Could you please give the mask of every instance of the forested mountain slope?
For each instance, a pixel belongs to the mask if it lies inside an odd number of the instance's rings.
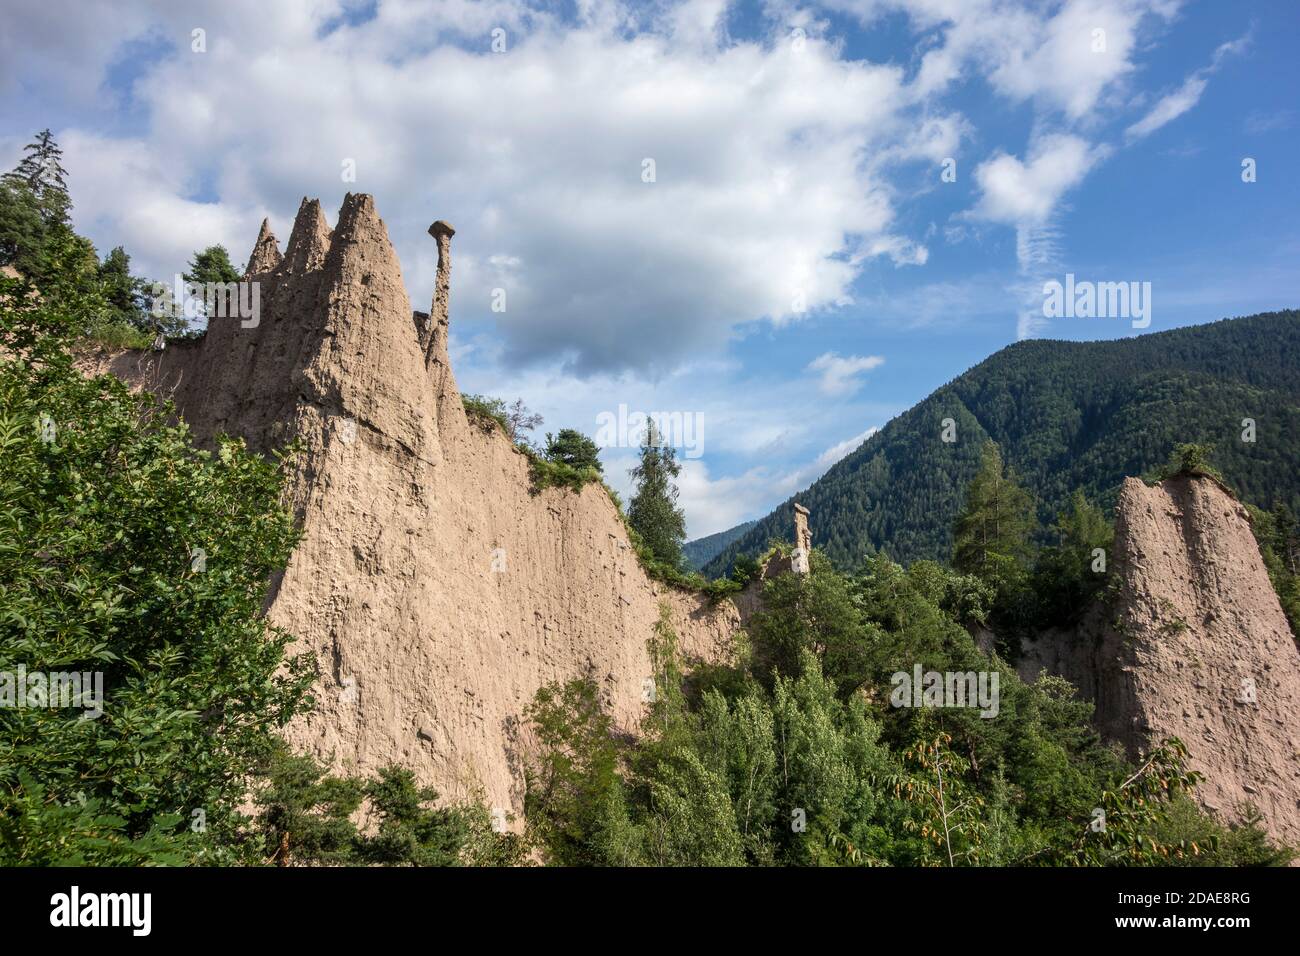
[[[1076,487],[1110,508],[1123,477],[1140,475],[1164,461],[1176,442],[1213,443],[1215,462],[1245,501],[1266,508],[1280,501],[1300,507],[1300,314],[1292,309],[1108,342],[1024,341],[1001,350],[893,420],[811,486],[783,504],[723,550],[704,569],[709,574],[723,573],[739,554],[757,554],[772,539],[793,537],[792,501],[797,500],[811,509],[813,542],[841,566],[852,567],[874,549],[901,561],[949,556],[951,527],[987,436],[1000,444],[1004,457],[1037,499],[1040,520],[1048,524]],[[944,418],[955,421],[956,441],[942,441]],[[1255,442],[1243,441],[1243,418],[1255,421]]]
[[[730,529],[685,542],[682,548],[684,562],[688,568],[693,570],[701,568],[728,545],[743,535],[757,524],[756,520],[743,523]]]

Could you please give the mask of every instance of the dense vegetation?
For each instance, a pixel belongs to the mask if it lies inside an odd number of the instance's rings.
[[[1171,739],[1133,766],[1089,729],[1091,705],[1077,700],[1069,684],[1051,676],[1026,685],[1002,661],[985,656],[941,602],[968,586],[940,565],[921,561],[906,571],[885,557],[873,557],[855,577],[842,576],[818,553],[810,576],[782,575],[765,583],[765,605],[730,665],[699,668],[684,678],[666,615],[649,645],[656,672],[642,735],[634,740],[616,732],[593,679],[544,687],[528,712],[543,749],[529,770],[526,809],[529,837],[547,862],[569,865],[1231,865],[1284,863],[1291,853],[1271,847],[1256,823],[1228,831],[1203,813],[1186,796],[1200,778],[1185,769],[1182,743]],[[971,707],[894,706],[894,673],[911,674],[917,664],[926,672],[997,672],[998,713],[989,720]]]
[[[992,442],[986,441],[954,526],[954,568],[920,559],[906,569],[880,554],[868,558],[858,573],[844,576],[818,551],[810,575],[781,574],[763,583],[763,605],[734,649],[731,662],[683,672],[666,612],[648,646],[655,674],[641,737],[617,734],[593,680],[544,687],[528,712],[543,750],[528,772],[527,836],[549,863],[579,865],[1282,865],[1294,851],[1270,844],[1254,808],[1246,808],[1246,825],[1226,829],[1188,798],[1201,777],[1185,768],[1185,745],[1170,738],[1132,763],[1090,729],[1092,709],[1064,679],[1046,676],[1026,685],[1003,659],[976,646],[971,625],[990,626],[1003,636],[1070,621],[1095,602],[1108,580],[1106,560],[1114,532],[1102,512],[1077,490],[1057,517],[1044,548],[1033,547],[1036,524],[1029,497]],[[1159,474],[1216,474],[1205,446],[1182,444]],[[1290,516],[1280,512],[1266,537],[1284,574],[1299,548]],[[923,674],[943,675],[922,696],[898,689]],[[954,678],[971,680],[959,696],[942,688]],[[754,561],[740,557],[737,572],[752,575]]]
[[[891,422],[809,488],[775,510],[703,568],[706,574],[723,574],[738,554],[757,555],[774,539],[792,539],[794,499],[811,509],[813,541],[841,568],[853,569],[878,550],[906,564],[918,558],[943,559],[951,551],[951,532],[965,488],[978,469],[984,441],[992,438],[1033,498],[1039,524],[1049,527],[1077,489],[1108,510],[1123,477],[1147,474],[1180,441],[1213,444],[1219,468],[1243,500],[1268,511],[1282,503],[1294,513],[1300,508],[1300,340],[1300,313],[1289,310],[1110,342],[1025,341],[996,353]],[[943,442],[944,419],[953,419],[956,441]],[[1247,417],[1255,421],[1254,441],[1243,441]]]

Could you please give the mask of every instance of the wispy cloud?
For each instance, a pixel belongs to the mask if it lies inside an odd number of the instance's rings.
[[[818,378],[820,391],[828,395],[848,395],[857,391],[861,386],[861,375],[883,364],[884,358],[880,356],[841,356],[833,352],[826,352],[815,359],[807,366],[807,370],[819,373]]]
[[[1251,31],[1235,40],[1223,43],[1215,50],[1210,64],[1188,76],[1177,89],[1158,100],[1148,113],[1127,128],[1125,134],[1127,141],[1132,142],[1151,134],[1189,111],[1198,103],[1208,85],[1210,76],[1217,71],[1227,57],[1240,54],[1250,45]]]

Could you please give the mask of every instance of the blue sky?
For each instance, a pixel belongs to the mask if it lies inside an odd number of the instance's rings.
[[[694,415],[704,439],[686,460],[681,486],[692,536],[765,514],[890,418],[1018,337],[1107,338],[1135,334],[1128,319],[1044,319],[1041,288],[1047,279],[1151,282],[1152,331],[1300,304],[1297,147],[1300,142],[1300,59],[1293,54],[1300,12],[1293,2],[1196,3],[1170,0],[832,0],[825,2],[524,3],[519,0],[341,3],[117,4],[111,12],[55,0],[17,3],[0,38],[0,164],[11,166],[33,131],[49,125],[65,148],[78,226],[104,251],[123,243],[142,275],[172,277],[195,248],[221,241],[242,261],[265,215],[283,242],[301,196],[319,196],[329,212],[348,190],[373,192],[398,250],[414,306],[428,306],[434,250],[423,229],[436,217],[454,222],[453,355],[462,389],[524,399],[554,428],[572,426],[591,434],[619,407]],[[621,488],[635,450],[614,446],[603,453],[613,484]],[[1256,182],[1242,182],[1242,159],[1255,160]],[[506,311],[493,312],[494,290],[505,290]],[[955,161],[955,182],[940,177],[946,159]]]

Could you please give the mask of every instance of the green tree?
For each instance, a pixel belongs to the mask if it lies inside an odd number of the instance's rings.
[[[1082,866],[1115,865],[1158,865],[1197,855],[1212,849],[1180,834],[1177,843],[1163,842],[1159,837],[1171,801],[1188,794],[1203,777],[1199,772],[1186,769],[1187,749],[1178,738],[1168,738],[1155,747],[1137,768],[1103,790],[1087,822],[1075,821],[1080,834],[1072,846],[1062,851],[1062,860]]]
[[[221,284],[240,281],[241,275],[231,262],[228,252],[223,245],[213,245],[195,253],[188,265],[188,271],[183,274],[183,280],[194,285]]]
[[[1274,506],[1272,513],[1274,535],[1272,545],[1286,570],[1293,575],[1300,574],[1300,527],[1292,510],[1284,503],[1279,503]]]
[[[629,865],[639,860],[641,836],[629,819],[623,782],[618,770],[618,749],[613,737],[613,721],[601,706],[599,689],[591,679],[576,679],[565,684],[551,684],[540,689],[524,714],[536,732],[541,754],[528,771],[525,815],[549,862],[564,865]]]
[[[31,191],[24,183],[0,181],[0,265],[12,265],[22,274],[33,277],[38,274],[48,229],[42,217],[39,205]]]
[[[146,332],[154,331],[158,324],[156,319],[147,312],[144,281],[131,275],[130,258],[121,245],[111,250],[99,267],[99,275],[111,321]]]
[[[1156,473],[1157,479],[1162,480],[1182,475],[1198,476],[1203,475],[1223,481],[1222,473],[1212,464],[1214,445],[1207,443],[1179,443],[1173,450],[1167,462]]]
[[[903,753],[910,772],[893,775],[891,781],[896,797],[918,805],[920,820],[911,819],[904,825],[933,845],[948,866],[956,866],[959,862],[977,865],[981,862],[982,842],[988,827],[984,819],[984,800],[966,781],[971,769],[970,763],[951,749],[952,736],[942,732],[914,743]]]
[[[975,575],[993,587],[1004,619],[1012,614],[1023,593],[1027,571],[1026,564],[1032,548],[1031,537],[1036,527],[1032,498],[1019,484],[1013,472],[1005,468],[997,444],[989,440],[983,445],[979,470],[967,487],[965,505],[955,524],[953,566],[957,571]]]
[[[656,561],[678,568],[682,560],[682,545],[685,539],[685,515],[677,505],[678,493],[675,481],[681,470],[674,449],[664,444],[653,421],[648,421],[640,452],[640,462],[630,472],[637,488],[628,508],[628,522]]]
[[[554,436],[547,432],[544,456],[548,461],[567,465],[579,469],[593,468],[598,472],[604,471],[599,458],[599,448],[593,440],[575,429],[565,428]]]
[[[762,609],[752,617],[748,628],[756,673],[760,680],[770,683],[777,674],[792,678],[802,673],[804,654],[814,654],[826,679],[832,682],[842,696],[847,696],[871,679],[871,651],[878,638],[876,628],[865,621],[844,577],[834,572],[820,552],[814,552],[811,558],[811,574],[801,575],[787,572],[769,580],[764,585]]]
[[[67,225],[71,202],[66,182],[67,171],[61,164],[62,150],[55,141],[50,130],[46,129],[36,134],[36,139],[25,147],[25,154],[16,167],[3,177],[7,185],[24,187],[34,198],[45,226]]]
[[[382,767],[374,777],[332,776],[310,756],[292,754],[282,745],[257,772],[263,782],[256,791],[258,814],[255,824],[267,862],[283,866],[311,864],[406,866],[513,865],[525,863],[523,843],[514,834],[494,833],[490,816],[480,803],[437,806],[438,794],[434,789],[418,786],[411,770],[392,765]],[[377,823],[363,830],[356,825],[354,818],[365,799]]]
[[[188,265],[188,269],[182,276],[187,288],[204,301],[202,307],[205,315],[212,319],[207,310],[211,307],[208,290],[240,281],[241,275],[230,260],[228,252],[223,245],[213,245],[195,253]],[[177,331],[183,331],[188,328],[188,321],[180,315],[181,328]]]
[[[1297,554],[1300,544],[1297,540],[1296,522],[1290,509],[1285,504],[1279,504],[1269,513],[1247,504],[1253,531],[1266,569],[1297,642],[1300,642],[1300,575],[1295,570],[1298,565]]]
[[[1059,626],[1074,620],[1088,605],[1106,582],[1114,536],[1113,527],[1101,510],[1090,502],[1081,490],[1075,491],[1066,510],[1061,512],[1054,527],[1056,543],[1042,551],[1034,573],[1033,588],[1038,603],[1040,625]]]
[[[311,661],[285,657],[292,636],[270,624],[263,613],[269,579],[286,564],[297,537],[292,518],[280,505],[283,472],[277,463],[250,454],[237,442],[221,441],[215,453],[196,449],[185,426],[170,424],[173,410],[107,376],[87,379],[74,368],[70,349],[90,316],[107,308],[96,288],[88,292],[78,277],[79,250],[69,243],[62,250],[65,268],[34,292],[27,284],[0,279],[0,533],[0,672],[87,673],[102,690],[101,715],[90,720],[86,706],[0,708],[0,812],[5,834],[0,854],[13,863],[76,857],[89,849],[70,845],[39,818],[85,800],[86,841],[95,839],[92,827],[113,822],[114,839],[137,841],[164,830],[209,863],[237,855],[238,810],[249,769],[271,747],[278,729],[307,705]],[[25,769],[37,790],[19,778]]]

